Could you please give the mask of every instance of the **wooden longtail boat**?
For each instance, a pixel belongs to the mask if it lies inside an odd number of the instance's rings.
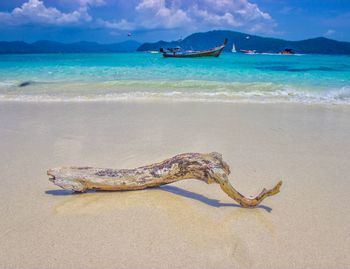
[[[214,57],[218,57],[226,46],[228,40],[226,37],[224,43],[220,46],[211,49],[198,51],[181,51],[183,50],[177,48],[175,49],[170,49],[166,50],[160,49],[160,52],[162,52],[164,57],[169,58],[182,58],[201,57],[206,57],[210,56]]]

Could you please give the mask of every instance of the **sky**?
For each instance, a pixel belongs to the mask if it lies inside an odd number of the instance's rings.
[[[63,42],[92,41],[103,43],[108,43],[124,41],[129,39],[141,42],[152,42],[160,40],[177,40],[195,32],[202,32],[217,29],[221,29],[237,31],[264,36],[294,40],[298,40],[322,36],[343,41],[350,41],[350,0],[206,0],[63,0],[0,0],[0,40],[5,41],[20,40],[30,42],[41,40],[50,40]]]

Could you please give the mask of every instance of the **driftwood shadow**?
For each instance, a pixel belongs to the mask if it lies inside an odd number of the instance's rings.
[[[54,196],[66,196],[79,195],[82,193],[73,192],[69,190],[59,189],[57,190],[49,190],[45,191],[46,194]]]
[[[228,203],[223,203],[218,200],[214,199],[211,199],[201,194],[200,194],[186,190],[183,189],[175,186],[165,185],[160,187],[162,190],[178,195],[195,200],[199,201],[208,205],[215,207],[230,207],[243,208],[242,206],[238,204]],[[260,208],[266,210],[269,214],[272,210],[272,208],[263,205],[259,205],[254,208]]]
[[[201,194],[200,194],[186,190],[183,189],[175,186],[167,185],[162,185],[164,186],[153,188],[155,189],[159,189],[178,195],[195,200],[199,201],[213,207],[230,207],[243,208],[241,205],[232,203],[223,203],[216,199],[211,199]],[[67,190],[59,189],[57,190],[49,190],[45,191],[46,194],[54,196],[66,196],[79,195],[83,195],[83,193],[74,192]],[[272,208],[263,205],[259,205],[254,208],[260,208],[266,210],[269,214],[272,210]],[[119,191],[100,191],[90,190],[86,192],[121,192]]]

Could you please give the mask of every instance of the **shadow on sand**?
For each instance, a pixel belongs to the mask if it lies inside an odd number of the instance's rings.
[[[214,199],[211,199],[203,195],[186,190],[183,189],[175,186],[165,185],[164,186],[153,188],[154,189],[158,189],[172,193],[178,195],[191,199],[199,201],[213,207],[229,207],[244,208],[238,204],[230,203],[223,203],[218,200]],[[45,191],[45,193],[50,195],[57,196],[63,196],[82,195],[82,193],[78,193],[67,190],[49,190]],[[262,205],[260,205],[255,208],[260,208],[265,210],[270,213],[272,210],[272,208]],[[97,191],[92,190],[87,192],[107,192],[105,191]],[[109,191],[112,192],[114,191]]]
[[[223,203],[218,200],[214,199],[211,199],[203,195],[186,190],[183,189],[175,186],[165,185],[160,187],[160,189],[188,198],[199,201],[208,205],[215,207],[232,207],[243,208],[242,206],[238,204],[228,203]],[[272,208],[262,205],[260,205],[255,208],[261,208],[265,210],[270,213],[272,210]]]

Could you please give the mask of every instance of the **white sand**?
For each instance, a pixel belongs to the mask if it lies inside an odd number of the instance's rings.
[[[332,106],[247,104],[156,103],[22,103],[2,102],[0,109],[0,268],[34,268],[244,268],[350,268],[350,208],[349,204],[350,170],[350,106]],[[244,209],[237,206],[220,189],[218,185],[207,185],[195,180],[184,181],[161,188],[132,192],[103,192],[72,195],[49,182],[45,172],[49,168],[65,165],[88,165],[104,167],[129,168],[162,160],[178,153],[194,151],[204,152],[219,151],[232,168],[232,184],[244,194],[256,194],[264,187],[270,187],[280,179],[284,181],[281,194],[264,201],[262,208]]]

